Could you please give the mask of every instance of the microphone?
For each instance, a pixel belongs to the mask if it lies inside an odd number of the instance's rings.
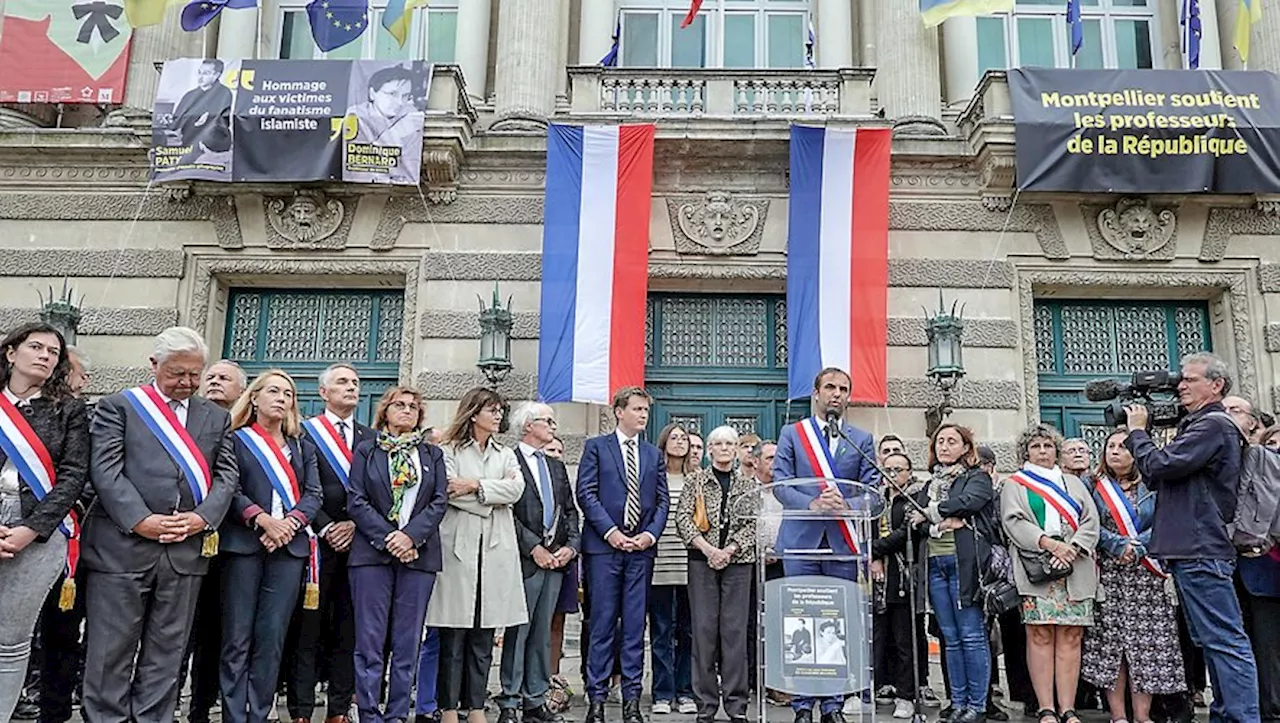
[[[1117,398],[1120,394],[1126,390],[1127,386],[1110,379],[1090,381],[1085,386],[1084,393],[1087,400],[1094,402],[1099,402],[1111,400]]]
[[[840,413],[832,409],[828,409],[826,412],[826,420],[829,425],[835,425],[836,429],[839,429],[841,422],[841,417]]]

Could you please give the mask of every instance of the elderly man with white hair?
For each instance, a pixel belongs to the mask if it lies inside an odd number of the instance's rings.
[[[99,400],[91,426],[92,456],[90,473],[97,500],[83,532],[83,563],[88,573],[86,588],[86,660],[82,713],[86,723],[172,723],[178,694],[178,671],[186,647],[201,581],[218,546],[215,531],[227,511],[237,487],[238,468],[229,436],[230,416],[215,403],[195,396],[208,357],[207,345],[195,330],[174,326],[158,335],[150,361],[154,381]]]
[[[518,407],[511,419],[512,429],[521,435],[516,455],[525,483],[523,495],[513,508],[529,622],[507,630],[504,639],[501,667],[500,723],[514,723],[519,709],[525,723],[547,723],[561,717],[547,709],[546,697],[551,681],[550,639],[552,620],[559,600],[566,567],[576,558],[580,545],[579,518],[565,464],[545,454],[543,448],[554,440],[557,424],[554,409],[545,403],[527,402]]]

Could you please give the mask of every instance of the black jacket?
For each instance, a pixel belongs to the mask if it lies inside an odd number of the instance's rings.
[[[53,461],[56,475],[53,491],[42,500],[38,500],[25,481],[21,481],[19,496],[23,518],[19,524],[30,528],[37,533],[37,541],[46,542],[67,514],[74,509],[81,513],[81,524],[84,510],[77,504],[87,482],[90,451],[90,443],[85,403],[79,399],[71,399],[61,402],[41,397],[30,401],[30,412],[25,418],[47,449]]]
[[[908,517],[913,508],[905,497],[899,494],[894,497],[886,513],[889,517],[890,532],[885,536],[874,539],[872,543],[872,558],[884,561],[885,575],[884,603],[891,605],[906,605],[909,601],[907,596],[908,586],[905,552],[909,541],[913,544],[919,544],[921,534],[907,524]],[[917,572],[915,582],[917,601],[917,611],[925,611],[925,595],[927,579]]]
[[[275,492],[270,478],[244,441],[238,435],[232,434],[239,470],[239,487],[233,499],[230,510],[220,525],[220,550],[225,553],[253,555],[265,549],[260,541],[261,533],[254,527],[257,515],[265,512],[270,516]],[[285,510],[285,517],[292,517],[305,526],[313,519],[321,504],[321,492],[318,478],[315,448],[296,438],[287,438],[286,442],[291,455],[288,461],[298,479],[301,495],[296,507]],[[301,528],[284,548],[290,556],[300,558],[309,558],[310,546],[308,535]]]
[[[314,531],[318,534],[331,523],[350,520],[347,508],[347,490],[309,433],[304,433],[303,439],[315,449],[318,465],[319,477],[323,492],[323,506],[315,516],[312,526]],[[353,424],[353,452],[363,441],[376,438],[377,432],[359,422]],[[321,546],[321,552],[333,552],[326,543]]]
[[[524,577],[530,577],[539,569],[532,559],[533,547],[542,545],[553,554],[562,547],[568,547],[580,552],[581,544],[581,535],[579,515],[565,465],[559,460],[548,457],[547,461],[556,506],[560,512],[550,544],[544,542],[543,507],[535,474],[528,466],[520,447],[516,446],[514,451],[525,481],[525,489],[523,495],[513,506],[516,535],[521,557],[522,572]]]
[[[955,517],[967,521],[966,526],[953,531],[960,579],[960,602],[964,605],[982,605],[982,598],[979,583],[980,573],[986,566],[991,554],[991,542],[999,540],[998,501],[989,475],[979,467],[973,467],[957,477],[953,482],[946,500],[939,504],[938,511],[942,518]],[[918,539],[917,574],[927,581],[928,569],[928,529],[930,522],[917,527],[914,537]],[[929,507],[928,484],[915,495],[916,501],[925,507]]]
[[[1235,559],[1237,555],[1226,526],[1234,520],[1241,467],[1242,438],[1219,401],[1187,415],[1179,424],[1175,438],[1159,449],[1144,430],[1130,432],[1126,443],[1145,482],[1153,490],[1158,492],[1149,553],[1158,559]]]

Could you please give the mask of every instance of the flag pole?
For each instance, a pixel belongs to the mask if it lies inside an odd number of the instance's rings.
[[[256,59],[261,55],[261,51],[263,28],[263,13],[264,7],[259,5],[254,8],[257,13],[257,21],[255,24],[255,42],[252,55],[252,59]]]

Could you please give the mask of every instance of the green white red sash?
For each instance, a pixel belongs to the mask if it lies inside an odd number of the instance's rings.
[[[1120,534],[1135,542],[1139,539],[1140,532],[1137,511],[1117,481],[1107,478],[1098,479],[1096,488],[1116,524]],[[1157,577],[1164,578],[1168,576],[1157,561],[1145,555],[1140,559],[1141,564]]]
[[[819,424],[815,416],[794,423],[799,443],[809,463],[811,470],[823,479],[823,489],[834,489],[839,491],[834,470],[834,461]],[[852,519],[840,519],[841,535],[853,554],[860,554],[856,531]]]
[[[1083,513],[1083,508],[1081,504],[1069,495],[1065,487],[1024,468],[1010,476],[1011,479],[1039,497],[1060,515],[1074,531],[1079,530],[1080,520]]]
[[[21,411],[0,390],[0,447],[14,465],[21,480],[26,483],[37,500],[42,500],[51,493],[56,483],[56,469],[49,452]],[[67,578],[73,580],[78,565],[79,551],[79,528],[77,515],[70,511],[58,526],[68,541],[67,554]]]

